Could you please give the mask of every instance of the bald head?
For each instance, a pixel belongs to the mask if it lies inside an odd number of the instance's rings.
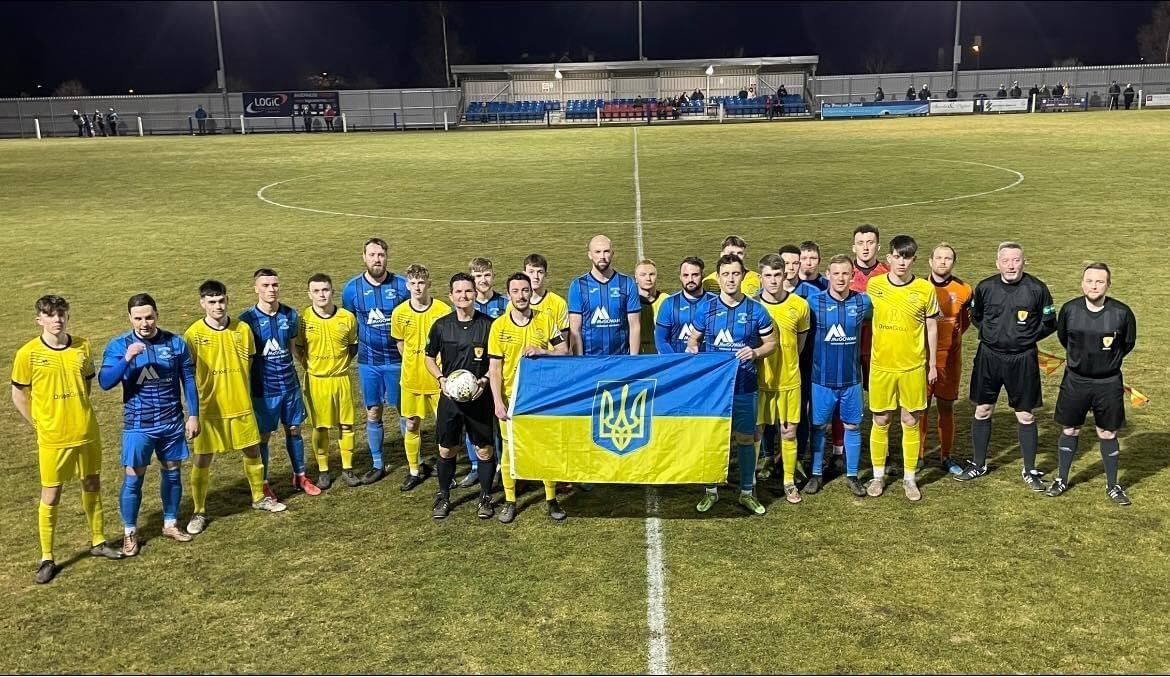
[[[588,254],[595,271],[603,275],[608,273],[612,260],[613,254],[611,240],[607,237],[603,235],[596,235],[590,240]]]

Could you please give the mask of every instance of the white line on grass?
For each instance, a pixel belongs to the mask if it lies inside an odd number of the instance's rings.
[[[665,581],[662,522],[659,515],[657,490],[652,486],[646,486],[646,512],[645,529],[647,569],[646,576],[647,592],[648,656],[647,673],[655,675],[663,675],[668,673],[668,641],[666,632]],[[633,144],[633,175],[635,200],[634,223],[636,252],[638,260],[645,259],[639,167],[638,144],[638,130],[634,127]]]

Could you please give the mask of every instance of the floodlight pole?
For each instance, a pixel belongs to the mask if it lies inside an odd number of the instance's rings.
[[[447,87],[451,87],[451,73],[449,63],[447,30],[446,17],[446,6],[444,2],[440,12],[442,23],[443,43],[445,70],[445,75]]]
[[[956,92],[958,89],[958,73],[959,65],[961,60],[962,48],[960,44],[960,28],[961,6],[961,0],[956,0],[956,10],[955,27],[953,56],[952,87]]]
[[[638,42],[639,46],[638,51],[639,61],[645,60],[643,46],[643,4],[641,0],[638,0],[637,4],[638,12]]]
[[[224,112],[225,117],[230,118],[230,114],[228,98],[226,74],[224,62],[220,23],[220,19],[217,0],[212,0],[219,65],[218,84],[223,98]]]

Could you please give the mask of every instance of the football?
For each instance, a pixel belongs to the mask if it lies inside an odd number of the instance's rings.
[[[477,378],[469,371],[460,369],[450,374],[446,380],[444,391],[447,396],[454,401],[462,403],[471,401],[480,395],[481,391]]]

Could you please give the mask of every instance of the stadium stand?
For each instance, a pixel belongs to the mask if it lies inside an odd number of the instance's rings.
[[[526,122],[541,121],[545,119],[546,111],[560,110],[560,101],[528,101],[510,102],[494,101],[492,102],[472,102],[467,105],[463,118],[467,122],[493,123],[500,122]]]
[[[746,99],[730,96],[718,96],[711,99],[714,103],[723,103],[727,116],[762,116],[766,115],[767,96],[757,96],[753,98]],[[782,97],[782,111],[778,109],[774,112],[784,115],[804,115],[809,113],[808,107],[802,96],[795,94],[790,94]]]
[[[676,111],[681,116],[704,115],[707,111],[706,105],[723,103],[727,116],[765,116],[767,112],[767,95],[745,100],[730,96],[720,96],[703,101],[695,100],[679,105],[672,103],[660,103],[648,97],[640,104],[634,98],[596,99],[572,99],[565,103],[563,119],[567,122],[595,120],[599,111],[602,121],[650,118],[673,118]],[[462,119],[469,123],[537,122],[545,120],[545,111],[560,111],[560,101],[497,102],[470,102]],[[807,115],[810,109],[801,95],[789,95],[782,98],[783,113],[778,107],[774,111],[776,115]]]

